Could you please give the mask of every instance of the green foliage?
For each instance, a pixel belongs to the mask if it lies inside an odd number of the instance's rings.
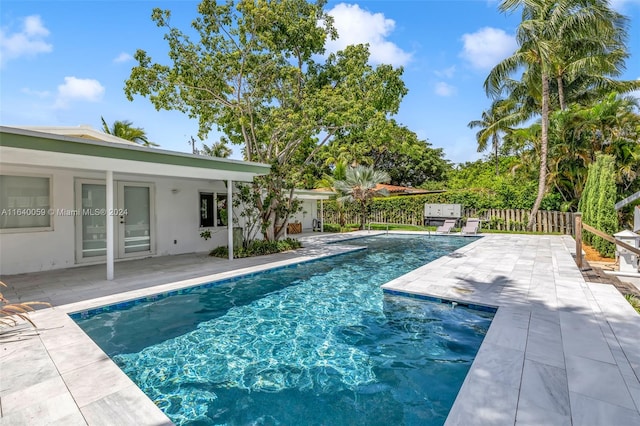
[[[432,181],[441,182],[452,166],[445,158],[442,148],[434,149],[428,141],[420,140],[414,132],[392,120],[387,120],[358,131],[338,134],[334,140],[321,151],[317,161],[327,167],[332,167],[342,163],[367,165],[389,174],[391,184],[396,185],[417,187]]]
[[[340,224],[326,223],[324,224],[323,225],[323,231],[326,232],[336,232],[336,233],[341,231],[341,226]]]
[[[330,17],[324,10],[325,1],[310,2],[303,0],[244,0],[222,3],[211,0],[203,0],[198,7],[199,16],[193,21],[191,35],[171,26],[170,11],[155,8],[151,17],[158,27],[166,29],[165,39],[169,46],[169,65],[154,62],[144,49],[135,53],[137,63],[125,85],[125,93],[131,101],[135,95],[146,96],[157,109],[177,110],[199,120],[199,137],[204,138],[215,126],[231,143],[241,145],[245,160],[262,162],[272,166],[272,174],[255,180],[252,191],[266,197],[254,204],[260,212],[263,236],[268,240],[281,238],[287,218],[297,210],[290,200],[293,186],[303,183],[310,187],[313,171],[308,168],[320,148],[332,140],[338,133],[346,135],[383,122],[398,111],[400,101],[407,91],[401,78],[403,70],[387,65],[370,66],[368,46],[364,45],[350,46],[341,51],[324,56],[325,40],[338,37]]]
[[[152,142],[147,139],[147,135],[143,128],[134,127],[132,121],[115,121],[111,127],[106,123],[105,119],[101,117],[103,127],[103,131],[107,134],[115,136],[147,147],[154,146],[158,146],[158,144]]]
[[[596,161],[590,166],[586,184],[579,206],[583,214],[583,222],[609,235],[616,233],[619,228],[617,213],[614,206],[616,201],[615,168],[615,161],[612,156],[600,154],[596,156]],[[595,248],[603,256],[612,258],[615,254],[615,245],[586,231],[584,237],[585,242]]]
[[[374,196],[387,195],[385,190],[377,190],[376,187],[379,183],[388,182],[389,178],[388,173],[375,170],[371,167],[357,166],[356,167],[348,168],[346,172],[346,179],[334,181],[334,188],[343,195],[336,200],[340,203],[350,202],[358,206],[360,214],[360,229],[364,229],[368,209]]]
[[[294,250],[302,247],[302,244],[297,239],[287,238],[276,241],[256,240],[251,241],[246,247],[234,247],[234,258],[241,258],[258,256],[278,253],[290,250]],[[220,246],[211,251],[210,255],[215,257],[228,258],[228,247],[224,246]]]
[[[499,159],[499,175],[495,175],[495,166],[488,161],[480,160],[463,164],[450,173],[447,185],[450,189],[445,197],[456,199],[467,208],[524,209],[531,209],[534,203],[536,194],[537,179],[525,170],[516,169],[511,171],[518,160],[514,157],[505,156]],[[542,210],[561,210],[562,200],[554,193],[548,193],[543,199],[541,206]]]
[[[634,295],[630,294],[626,294],[624,297],[639,314],[640,314],[640,298]]]

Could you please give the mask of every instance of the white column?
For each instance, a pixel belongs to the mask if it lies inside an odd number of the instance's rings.
[[[230,178],[227,182],[227,210],[228,242],[228,256],[229,260],[233,260],[233,215],[232,206],[233,202],[232,197],[232,181]]]
[[[114,216],[111,214],[114,210],[114,192],[113,171],[107,169],[106,174],[106,215],[105,219],[106,227],[106,252],[107,280],[114,280],[114,260],[115,238]]]
[[[320,232],[323,232],[323,227],[324,229],[323,222],[323,201],[324,200],[320,199]]]

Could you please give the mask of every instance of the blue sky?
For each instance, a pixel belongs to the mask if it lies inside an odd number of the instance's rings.
[[[72,1],[3,0],[0,10],[0,124],[73,126],[87,124],[99,129],[101,115],[110,123],[116,120],[129,120],[146,131],[150,139],[166,149],[189,152],[188,140],[197,134],[197,122],[178,112],[156,111],[146,98],[137,98],[131,103],[125,98],[123,87],[134,63],[132,55],[139,48],[144,49],[158,62],[166,61],[166,47],[162,31],[149,19],[153,7],[172,10],[172,24],[185,30],[196,14],[197,1],[114,0]],[[333,50],[352,43],[367,42],[371,45],[372,63],[388,63],[405,67],[404,80],[409,90],[396,119],[436,146],[444,148],[446,158],[456,163],[475,160],[483,155],[476,152],[475,131],[467,128],[467,123],[478,118],[490,102],[485,96],[482,85],[489,69],[513,51],[516,45],[513,36],[519,21],[519,13],[507,16],[498,12],[497,1],[401,0],[392,1],[329,2],[327,8],[334,17],[341,38],[328,47]],[[615,8],[630,18],[629,37],[630,56],[623,79],[640,79],[640,0],[619,0],[612,3]],[[211,133],[207,143],[217,140],[217,134]],[[234,157],[239,159],[239,148],[234,146]]]

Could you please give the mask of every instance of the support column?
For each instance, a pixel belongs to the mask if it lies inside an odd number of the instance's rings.
[[[113,280],[114,276],[115,234],[114,218],[113,214],[114,208],[114,192],[113,171],[107,169],[106,174],[106,210],[105,214],[106,234],[106,252],[107,280]]]
[[[324,214],[323,213],[323,201],[324,200],[320,199],[320,232],[322,233],[324,228],[323,219]]]
[[[227,218],[228,234],[228,259],[233,261],[233,214],[232,207],[233,203],[232,196],[232,181],[230,178],[227,182]]]

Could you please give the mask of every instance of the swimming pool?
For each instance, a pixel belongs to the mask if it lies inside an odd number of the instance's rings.
[[[183,291],[170,297],[97,311],[85,318],[72,316],[89,335],[176,424],[350,424],[376,425],[401,424],[439,425],[444,422],[493,316],[491,311],[475,310],[382,293],[380,285],[471,242],[472,238],[386,235],[348,241],[344,243],[368,248],[361,251]]]

